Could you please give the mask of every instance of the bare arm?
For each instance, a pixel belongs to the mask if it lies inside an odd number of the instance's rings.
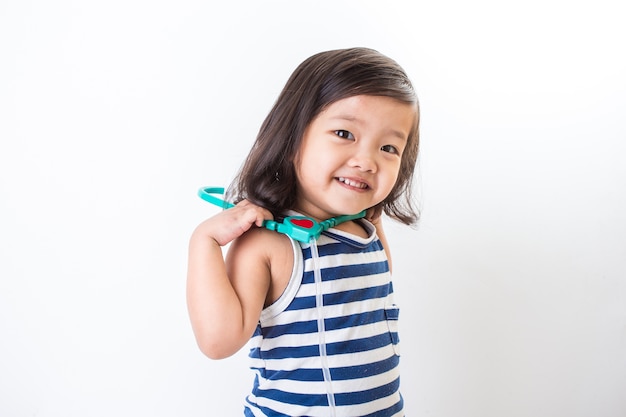
[[[383,228],[382,219],[382,210],[380,209],[373,208],[368,211],[366,218],[375,226],[377,234],[382,244],[386,254],[390,271],[392,273],[392,260],[388,242]]]
[[[198,345],[204,354],[215,359],[227,357],[239,350],[252,335],[262,309],[270,283],[270,271],[264,247],[257,242],[261,237],[258,230],[247,231],[254,225],[261,226],[264,219],[272,219],[270,212],[245,201],[233,208],[220,213],[200,224],[194,231],[190,239],[187,282],[187,302],[191,322]],[[238,261],[225,263],[221,247],[232,241],[228,256],[232,260],[235,256]]]

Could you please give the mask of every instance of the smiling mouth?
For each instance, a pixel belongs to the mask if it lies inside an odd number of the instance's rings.
[[[365,189],[369,188],[368,184],[361,182],[342,177],[338,177],[337,180],[351,187],[357,188],[360,189]]]

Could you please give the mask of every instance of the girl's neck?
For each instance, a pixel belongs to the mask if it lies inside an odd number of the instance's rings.
[[[369,237],[368,231],[362,224],[359,220],[351,220],[353,221],[344,222],[334,227],[337,229],[353,235],[358,236],[362,238],[366,238]]]

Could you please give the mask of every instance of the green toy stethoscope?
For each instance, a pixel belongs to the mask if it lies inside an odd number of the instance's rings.
[[[353,215],[343,215],[331,218],[318,222],[311,218],[304,216],[289,216],[285,218],[280,222],[272,220],[267,220],[263,223],[263,227],[285,234],[298,241],[305,243],[310,243],[312,239],[317,240],[322,233],[335,226],[346,221],[363,218],[367,212],[365,210],[361,212]],[[198,190],[198,196],[208,202],[224,209],[230,209],[235,205],[216,196],[224,194],[224,188],[220,187],[203,187]]]

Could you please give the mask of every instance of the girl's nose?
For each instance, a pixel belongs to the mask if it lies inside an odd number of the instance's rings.
[[[370,172],[374,173],[377,169],[377,165],[375,159],[371,153],[371,152],[362,150],[352,156],[349,161],[349,167],[357,168],[361,171],[366,172]]]

